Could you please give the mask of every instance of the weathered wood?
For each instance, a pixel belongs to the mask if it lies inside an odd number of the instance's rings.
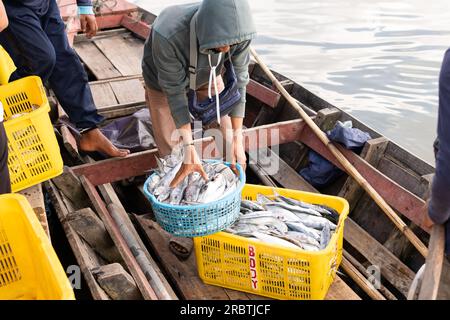
[[[428,228],[422,225],[423,210],[425,202],[420,198],[415,195],[408,190],[402,187],[397,183],[380,172],[357,155],[341,146],[335,145],[341,152],[367,181],[392,208],[398,211],[423,229],[428,232]],[[343,169],[340,164],[327,148],[316,136],[309,127],[305,127],[301,134],[300,141],[301,141],[330,161],[341,169]]]
[[[449,259],[444,259],[442,267],[440,283],[437,298],[439,300],[450,300],[450,263]]]
[[[90,42],[80,42],[75,44],[74,48],[81,59],[86,65],[89,70],[94,74],[97,79],[105,79],[109,78],[120,77],[121,74],[102,52],[96,47],[94,43]]]
[[[346,251],[344,249],[343,253],[344,257],[363,275],[367,275],[367,270],[357,259],[352,256]],[[378,290],[388,299],[391,300],[397,300],[397,298],[383,285],[382,285],[380,281]]]
[[[154,291],[149,284],[132,253],[125,240],[118,229],[115,223],[92,183],[83,176],[81,176],[80,180],[94,207],[99,215],[120,253],[123,259],[136,282],[141,292],[144,299],[157,300],[157,297]]]
[[[48,238],[51,240],[49,227],[45,208],[45,204],[44,195],[42,189],[42,184],[38,184],[21,191],[18,193],[26,197],[28,201],[36,215]]]
[[[86,34],[81,33],[76,35],[74,39],[74,44],[85,41],[88,42],[93,42],[94,40],[106,37],[109,37],[117,35],[130,34],[130,31],[125,28],[113,28],[115,29],[108,30],[104,30],[98,31],[96,35],[92,38],[88,38]]]
[[[111,263],[116,262],[121,262],[122,258],[113,243],[103,223],[97,215],[89,208],[85,208],[69,213],[66,219],[70,225],[95,251],[107,261]]]
[[[326,294],[325,300],[361,300],[361,299],[339,276],[336,276],[328,291],[327,296]]]
[[[103,53],[120,73],[123,76],[128,76],[142,73],[141,61],[143,53],[143,42],[131,37],[125,39],[123,36],[114,36],[107,38],[100,39],[93,41],[96,45]],[[135,42],[139,41],[139,47]]]
[[[248,94],[249,94],[270,107],[275,108],[278,104],[280,100],[280,94],[270,88],[267,87],[259,83],[252,79],[250,79],[246,89]]]
[[[405,167],[415,171],[417,175],[421,176],[429,174],[434,173],[434,169],[431,165],[414,155],[409,152],[396,144],[392,142],[390,142],[386,150],[386,156],[388,156],[392,159],[399,162]],[[432,146],[430,144],[430,151],[432,150]]]
[[[126,28],[132,32],[140,38],[144,40],[148,38],[151,32],[151,26],[142,21],[136,20],[131,17],[127,15],[124,15],[121,21],[121,25]]]
[[[74,206],[75,210],[82,209],[90,206],[86,193],[83,188],[79,179],[74,173],[71,168],[65,166],[63,174],[59,176],[52,179],[53,182],[64,195],[71,201]]]
[[[144,105],[139,105],[127,106],[117,105],[113,107],[115,108],[106,110],[102,109],[98,110],[100,115],[101,115],[107,119],[112,119],[127,116],[133,114],[138,111],[147,107]]]
[[[359,287],[363,289],[372,299],[377,300],[386,300],[384,296],[381,295],[376,289],[372,287],[368,280],[353,266],[345,257],[343,257],[341,265],[342,269],[357,283]]]
[[[95,104],[97,108],[97,109],[101,109],[102,107],[114,105],[119,104],[119,103],[110,84],[111,83],[101,83],[99,84],[94,84],[90,85]]]
[[[99,265],[95,258],[95,254],[89,254],[88,247],[81,238],[66,221],[66,218],[69,212],[62,199],[62,196],[51,181],[46,181],[44,185],[51,199],[59,220],[61,223],[71,248],[80,267],[81,271],[88,286],[93,299],[98,300],[109,300],[109,296],[104,291],[97,283],[90,269],[100,266]]]
[[[366,142],[364,146],[360,156],[368,163],[375,167],[377,167],[380,160],[389,142],[386,138],[382,137],[380,138],[372,139]],[[348,177],[338,196],[345,198],[349,202],[350,208],[354,208],[356,204],[361,197],[363,195],[364,191],[354,179],[350,177]]]
[[[128,79],[130,80],[117,81],[113,81],[109,83],[119,104],[132,103],[138,103],[145,104],[145,90],[142,83],[139,79]]]
[[[382,275],[404,295],[407,296],[410,287],[415,273],[412,271],[395,256],[350,218],[347,218],[345,222],[344,235],[344,239],[347,241],[369,261],[374,265],[379,267]]]
[[[434,225],[432,229],[429,246],[429,254],[426,259],[425,269],[419,295],[419,300],[436,300],[438,295],[441,278],[441,274],[444,260],[445,238],[445,227],[442,225]]]
[[[68,127],[65,125],[60,126],[60,130],[63,140],[63,144],[65,148],[69,153],[72,157],[78,160],[81,160],[76,139],[75,138]]]
[[[105,265],[94,269],[92,271],[98,283],[113,300],[142,300],[142,296],[133,279],[118,262],[112,264]]]
[[[171,235],[165,231],[155,222],[151,220],[146,216],[135,216],[135,217],[146,236],[153,251],[159,258],[164,269],[174,284],[183,299],[188,300],[229,300],[232,290],[204,284],[198,276],[195,255],[191,254],[187,260],[181,261],[169,250],[168,246]],[[242,299],[248,299],[248,295],[244,295],[237,293]]]

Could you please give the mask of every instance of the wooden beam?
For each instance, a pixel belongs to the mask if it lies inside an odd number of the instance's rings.
[[[386,148],[389,142],[389,140],[384,137],[379,137],[381,138],[372,139],[366,142],[360,156],[368,163],[376,168],[383,155]],[[356,204],[361,197],[364,193],[364,191],[356,181],[352,177],[348,177],[346,181],[338,195],[339,196],[345,198],[349,203],[350,208],[354,208]]]
[[[441,274],[444,260],[445,238],[445,227],[442,225],[434,225],[432,229],[429,246],[429,253],[426,259],[425,270],[423,276],[422,284],[419,295],[419,300],[436,300],[439,290],[440,283],[441,279]]]
[[[148,38],[151,32],[151,26],[142,21],[136,20],[131,17],[127,15],[124,15],[121,21],[121,25],[126,28],[132,32],[140,38],[144,40]]]
[[[99,185],[121,180],[132,177],[142,175],[148,172],[156,166],[155,156],[157,156],[157,148],[151,150],[132,154],[124,158],[116,158],[99,161],[95,163],[82,165],[72,168],[77,176],[84,175],[95,185]],[[300,134],[304,127],[304,122],[300,119],[283,122],[244,130],[244,140],[246,144],[246,151],[255,150],[261,147],[295,141]],[[196,147],[202,146],[204,153],[209,149],[215,149],[209,144],[214,143],[213,138],[205,138],[196,141]]]
[[[64,203],[62,196],[51,181],[46,181],[44,185],[50,197],[55,210],[64,230],[65,234],[86,282],[93,299],[96,300],[109,300],[110,298],[98,284],[95,279],[91,271],[91,269],[98,267],[99,265],[95,260],[95,255],[90,253],[88,250],[88,246],[69,224],[66,220],[66,218],[69,214],[69,210]]]
[[[23,190],[22,190],[17,193],[24,195],[27,199],[36,215],[48,238],[51,240],[48,222],[46,213],[44,196],[41,183],[38,184]]]
[[[144,299],[153,300],[158,300],[157,296],[151,286],[150,286],[146,277],[140,268],[134,256],[117,227],[100,196],[96,190],[94,185],[85,177],[81,175],[80,179],[83,186],[99,216],[100,216],[114,243],[118,249],[123,259],[136,282],[137,285]]]
[[[406,297],[414,277],[414,272],[389,251],[381,244],[355,222],[351,218],[347,218],[345,222],[344,233],[344,239],[364,256],[371,263],[379,267],[382,275],[402,293]]]
[[[265,86],[259,83],[252,79],[251,79],[246,88],[247,92],[247,93],[272,108],[276,108],[277,107],[281,97],[281,95],[277,92],[272,89]]]
[[[425,201],[415,195],[406,189],[402,187],[397,183],[383,174],[360,157],[351,151],[347,150],[343,146],[336,144],[336,146],[339,150],[383,198],[389,205],[429,233],[429,229],[421,223],[425,213],[424,209]],[[337,160],[309,127],[305,127],[301,134],[300,141],[304,143],[330,161],[338,167],[343,170],[343,168]]]

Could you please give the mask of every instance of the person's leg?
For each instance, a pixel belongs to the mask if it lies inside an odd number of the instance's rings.
[[[50,0],[48,12],[42,20],[42,26],[49,40],[53,46],[55,53],[56,61],[52,72],[49,78],[49,82],[61,105],[68,115],[70,120],[75,123],[81,134],[80,145],[80,149],[84,151],[98,151],[113,157],[117,156],[122,157],[128,155],[129,151],[116,148],[101,132],[96,126],[103,121],[103,117],[98,114],[89,85],[87,75],[78,57],[75,52],[70,46],[65,31],[65,27],[55,0]]]
[[[0,122],[0,194],[9,193],[11,192],[10,178],[9,174],[8,163],[8,153],[7,140],[6,133],[4,127],[3,122]]]
[[[173,148],[178,142],[176,138],[176,126],[170,111],[170,108],[166,97],[162,92],[146,87],[146,102],[149,109],[152,121],[152,127],[155,141],[157,145],[160,157],[168,156],[171,153]]]

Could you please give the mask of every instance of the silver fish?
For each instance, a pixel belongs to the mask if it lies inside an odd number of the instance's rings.
[[[184,198],[186,202],[196,202],[198,199],[202,185],[204,184],[204,181],[199,172],[194,172],[189,175],[188,180],[188,185],[186,188]]]
[[[285,222],[289,221],[292,222],[300,221],[300,218],[295,214],[290,211],[278,206],[265,204],[264,206],[266,210],[270,210],[269,211],[274,213],[279,219]]]
[[[158,201],[163,201],[169,197],[171,191],[170,184],[175,176],[179,170],[181,166],[182,162],[181,162],[173,168],[162,177],[160,182],[157,185],[154,190],[153,194],[158,197]],[[162,200],[160,200],[160,196]]]
[[[266,203],[273,202],[273,200],[268,198],[267,196],[261,194],[257,194],[257,203],[261,205],[264,205]]]
[[[265,209],[263,207],[256,203],[252,201],[248,200],[241,200],[241,207],[243,207],[250,210],[255,211],[265,211]]]
[[[320,246],[320,242],[315,239],[314,238],[307,235],[306,234],[294,231],[288,231],[285,236],[288,238],[296,239],[297,241],[315,246],[319,248]]]
[[[154,190],[157,185],[161,180],[161,176],[158,174],[152,174],[151,176],[148,184],[147,187],[148,192],[153,193]]]
[[[197,201],[200,203],[208,203],[217,200],[217,199],[222,197],[224,192],[226,188],[226,182],[224,176],[220,174],[217,174],[207,183],[203,186],[201,190]]]
[[[277,198],[289,204],[305,208],[314,210],[320,213],[325,215],[334,216],[334,214],[329,210],[323,207],[323,206],[306,203],[298,200],[289,198],[279,195]]]
[[[255,231],[252,235],[256,238],[266,243],[269,243],[278,245],[293,249],[298,249],[299,247],[292,243],[274,236],[269,235],[261,232]]]
[[[312,209],[299,207],[300,206],[291,205],[286,203],[280,202],[267,202],[269,203],[265,203],[264,206],[266,209],[269,205],[271,207],[275,206],[283,208],[292,212],[296,212],[308,214],[315,216],[322,217],[320,213]]]
[[[308,227],[301,222],[291,223],[293,222],[286,222],[286,224],[290,230],[295,231],[306,234],[307,235],[315,239],[316,241],[320,241],[320,237],[321,237],[320,233],[316,230],[309,227]]]
[[[170,194],[170,198],[169,203],[173,205],[179,205],[181,201],[182,200],[186,189],[188,185],[188,178],[190,177],[186,177],[185,179],[174,188],[172,190]]]
[[[261,225],[265,225],[271,228],[275,229],[282,234],[287,232],[288,228],[286,224],[274,217],[269,217],[265,216],[261,217],[256,217],[249,219],[245,219],[245,214],[243,217],[239,219],[240,224],[241,223],[252,224]]]
[[[332,230],[336,229],[336,225],[331,222],[325,218],[321,217],[312,216],[308,214],[306,214],[295,212],[295,213],[300,219],[303,224],[307,226],[316,229],[321,230],[326,226],[324,225],[329,225],[330,229]]]
[[[320,249],[325,249],[327,246],[331,238],[331,233],[330,226],[326,224],[322,231],[320,241]]]

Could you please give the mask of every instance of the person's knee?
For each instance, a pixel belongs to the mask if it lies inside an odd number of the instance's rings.
[[[35,73],[44,79],[47,79],[51,74],[55,66],[56,62],[56,56],[54,48],[51,46],[44,46],[39,51],[34,57],[30,57],[34,63],[33,62],[34,68],[33,73]]]

